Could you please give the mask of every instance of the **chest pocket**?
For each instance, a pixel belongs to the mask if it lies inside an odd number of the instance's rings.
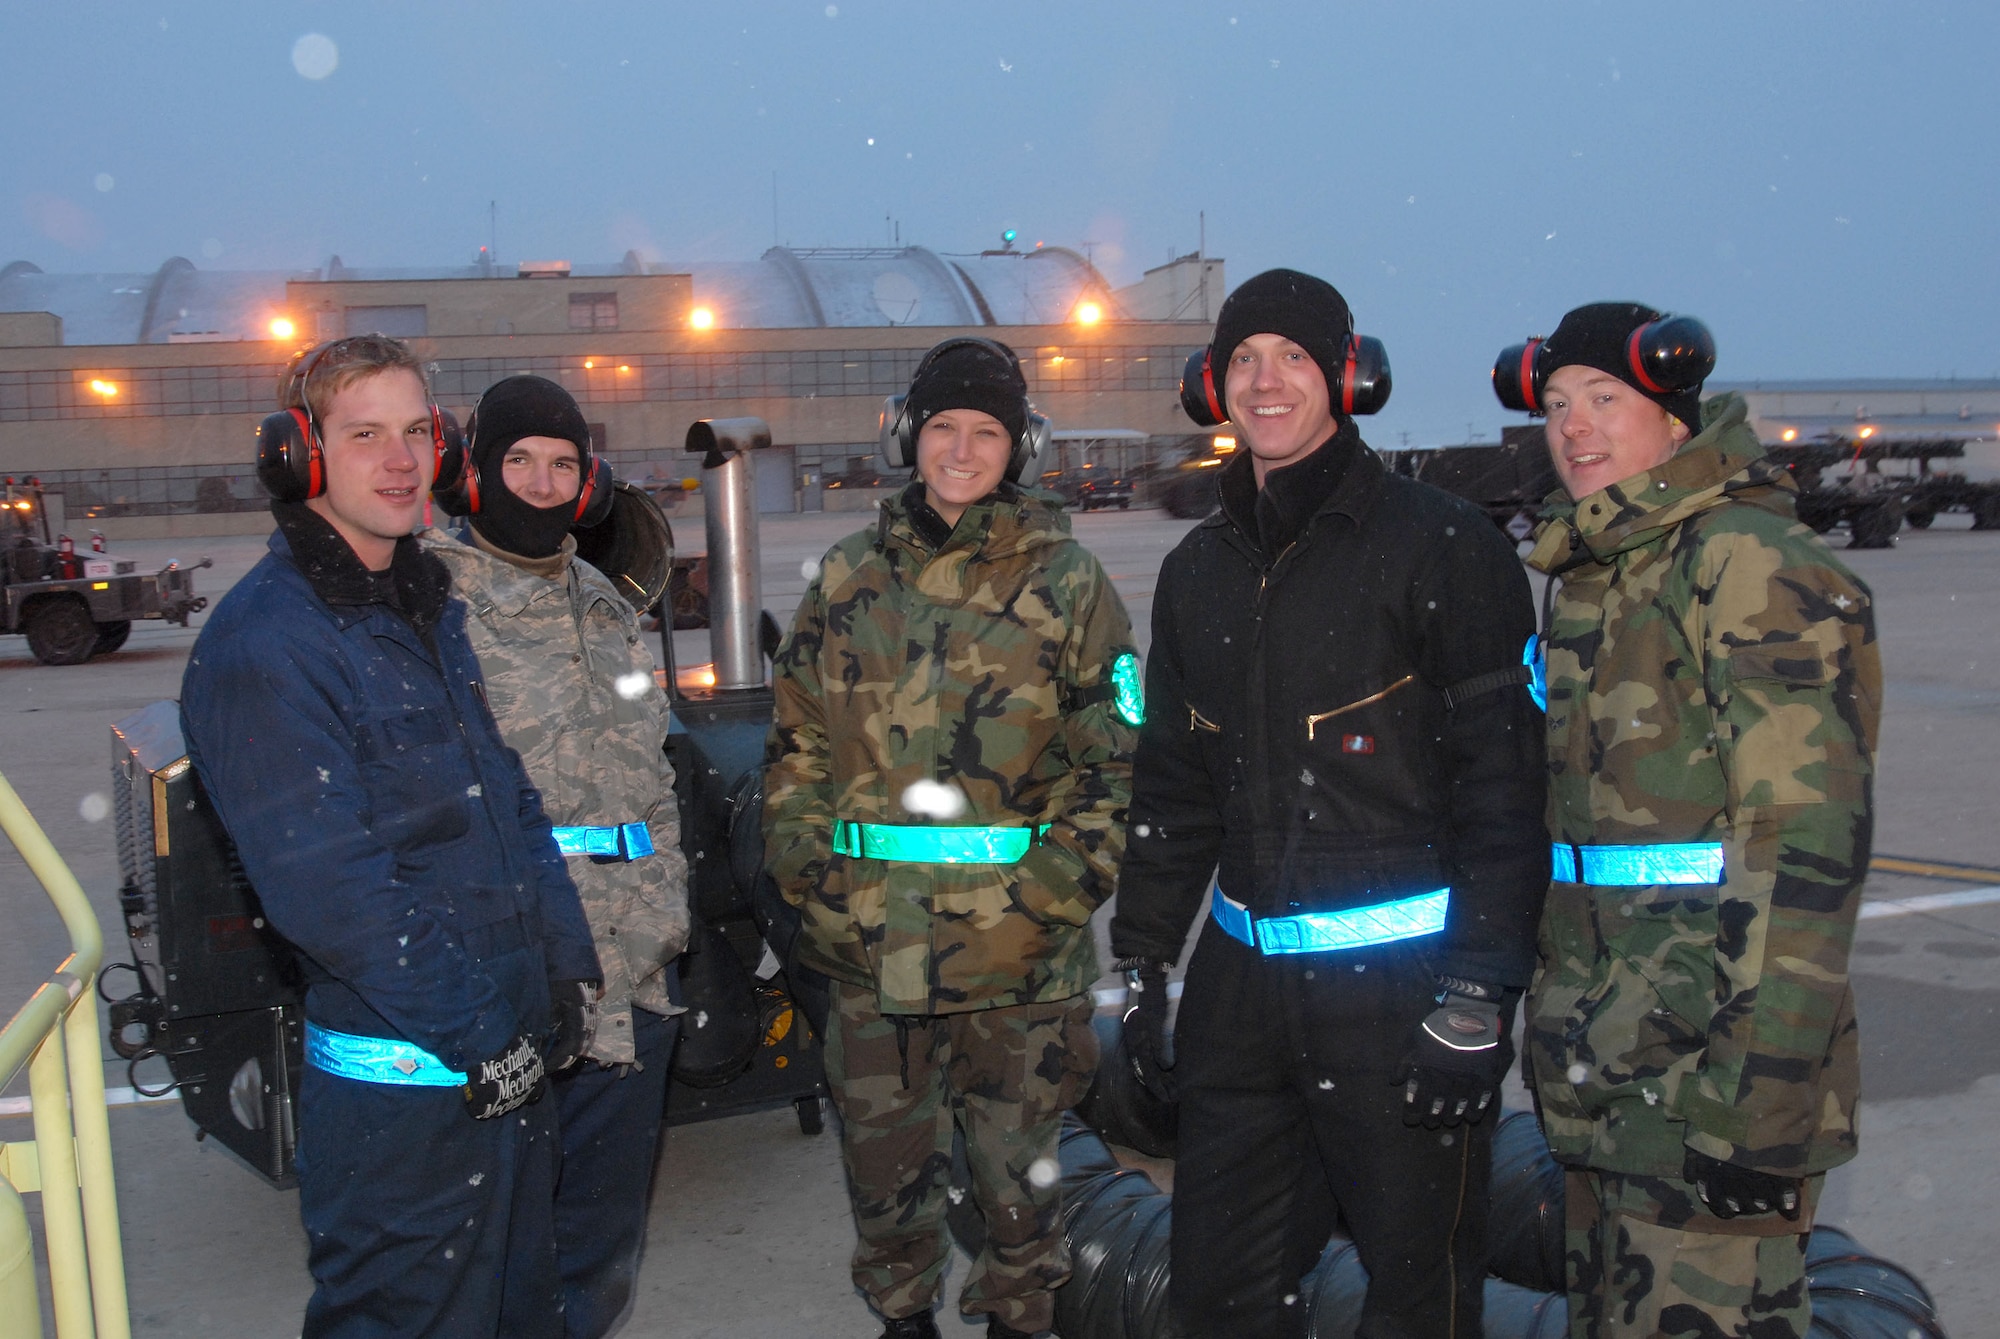
[[[1740,805],[1813,804],[1830,798],[1824,774],[1832,761],[1825,740],[1841,723],[1827,719],[1832,710],[1826,687],[1829,681],[1826,661],[1813,646],[1742,647],[1731,653],[1729,667],[1738,733],[1733,751],[1732,784],[1741,788]]]
[[[372,715],[357,723],[357,754],[368,789],[373,833],[402,858],[417,857],[422,850],[456,840],[468,832],[470,807],[483,801],[476,788],[477,780],[454,722],[440,709],[427,707]]]
[[[1382,713],[1368,710],[1416,681],[1415,674],[1407,674],[1387,687],[1350,702],[1304,716],[1307,743],[1323,744],[1344,753],[1371,754],[1375,751],[1374,723],[1382,719]]]

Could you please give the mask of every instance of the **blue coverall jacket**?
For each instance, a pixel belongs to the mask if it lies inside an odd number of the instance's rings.
[[[407,540],[396,562],[438,582],[436,621],[427,634],[373,598],[360,565],[320,564],[309,581],[282,529],[271,538],[269,554],[222,600],[199,637],[182,684],[184,730],[193,760],[272,923],[300,952],[308,984],[306,1016],[322,1028],[412,1041],[458,1070],[498,1055],[518,1032],[539,1036],[548,1023],[546,981],[600,977],[589,930],[538,796],[485,706],[478,664],[465,635],[463,602],[442,599],[444,576]],[[542,980],[520,969],[522,943],[541,946]]]

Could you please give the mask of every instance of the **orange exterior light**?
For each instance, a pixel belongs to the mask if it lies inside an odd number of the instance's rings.
[[[1237,441],[1235,437],[1230,435],[1216,435],[1212,441],[1212,447],[1219,454],[1227,454],[1237,450]]]
[[[595,360],[586,358],[584,361],[583,365],[586,370],[594,369],[595,364]]]
[[[1786,428],[1780,433],[1781,440],[1785,442],[1791,442],[1796,440],[1798,436],[1798,430],[1794,428]]]
[[[621,373],[629,373],[631,369],[628,364],[620,364],[617,369]]]
[[[1079,324],[1088,326],[1097,324],[1103,318],[1103,310],[1100,304],[1090,301],[1079,303],[1075,310],[1075,318]]]
[[[88,382],[88,387],[91,392],[105,399],[115,398],[119,393],[119,388],[117,384],[108,380],[93,378]]]
[[[272,338],[280,340],[289,340],[296,334],[296,328],[294,322],[287,318],[281,316],[273,318],[269,323],[268,330]]]
[[[690,315],[690,326],[697,330],[708,330],[714,327],[716,318],[713,310],[706,307],[698,307],[693,309]]]
[[[1875,435],[1876,429],[1871,426],[1860,428],[1858,433],[1858,437],[1863,440],[1867,440]]]

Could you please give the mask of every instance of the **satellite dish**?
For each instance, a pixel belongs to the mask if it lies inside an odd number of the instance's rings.
[[[906,274],[897,270],[885,270],[876,277],[873,286],[873,296],[878,307],[892,325],[910,325],[922,301],[922,293],[917,283]]]

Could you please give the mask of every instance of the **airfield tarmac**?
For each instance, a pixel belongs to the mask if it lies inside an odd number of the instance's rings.
[[[1965,517],[1942,516],[1931,531],[1906,531],[1896,549],[1840,554],[1875,590],[1887,683],[1877,786],[1876,852],[1853,961],[1863,1049],[1862,1154],[1830,1177],[1820,1221],[1848,1228],[1870,1252],[1905,1264],[1938,1296],[1943,1322],[1958,1339],[2000,1332],[2000,1162],[1991,1155],[2000,1121],[2000,871],[2000,825],[1991,779],[2000,740],[2000,532],[1969,532]],[[880,1328],[849,1285],[846,1260],[852,1241],[835,1138],[802,1136],[789,1106],[670,1129],[656,1174],[650,1235],[634,1308],[622,1333],[630,1336],[870,1339]],[[135,1336],[294,1336],[310,1288],[294,1192],[274,1191],[214,1143],[198,1143],[176,1100],[115,1105],[110,1112]],[[150,702],[175,695],[194,631],[141,622],[122,651],[76,668],[40,667],[19,638],[0,638],[0,765],[88,890],[106,928],[110,961],[123,957],[113,827],[93,799],[109,792],[109,723]],[[67,944],[46,899],[11,848],[0,846],[0,1008],[10,1013],[61,960]],[[1143,650],[1158,562],[1190,525],[1157,511],[1076,515],[1075,533],[1100,556],[1131,612]],[[846,514],[762,517],[764,605],[786,622],[824,548],[866,519]],[[214,556],[197,587],[214,598],[263,554],[262,539],[122,543],[119,553],[152,562]],[[0,1141],[29,1138],[25,1075],[0,1094]],[[705,632],[676,634],[679,663],[709,660]],[[128,1089],[125,1065],[105,1050],[107,1087]],[[946,1334],[977,1335],[943,1316]]]

